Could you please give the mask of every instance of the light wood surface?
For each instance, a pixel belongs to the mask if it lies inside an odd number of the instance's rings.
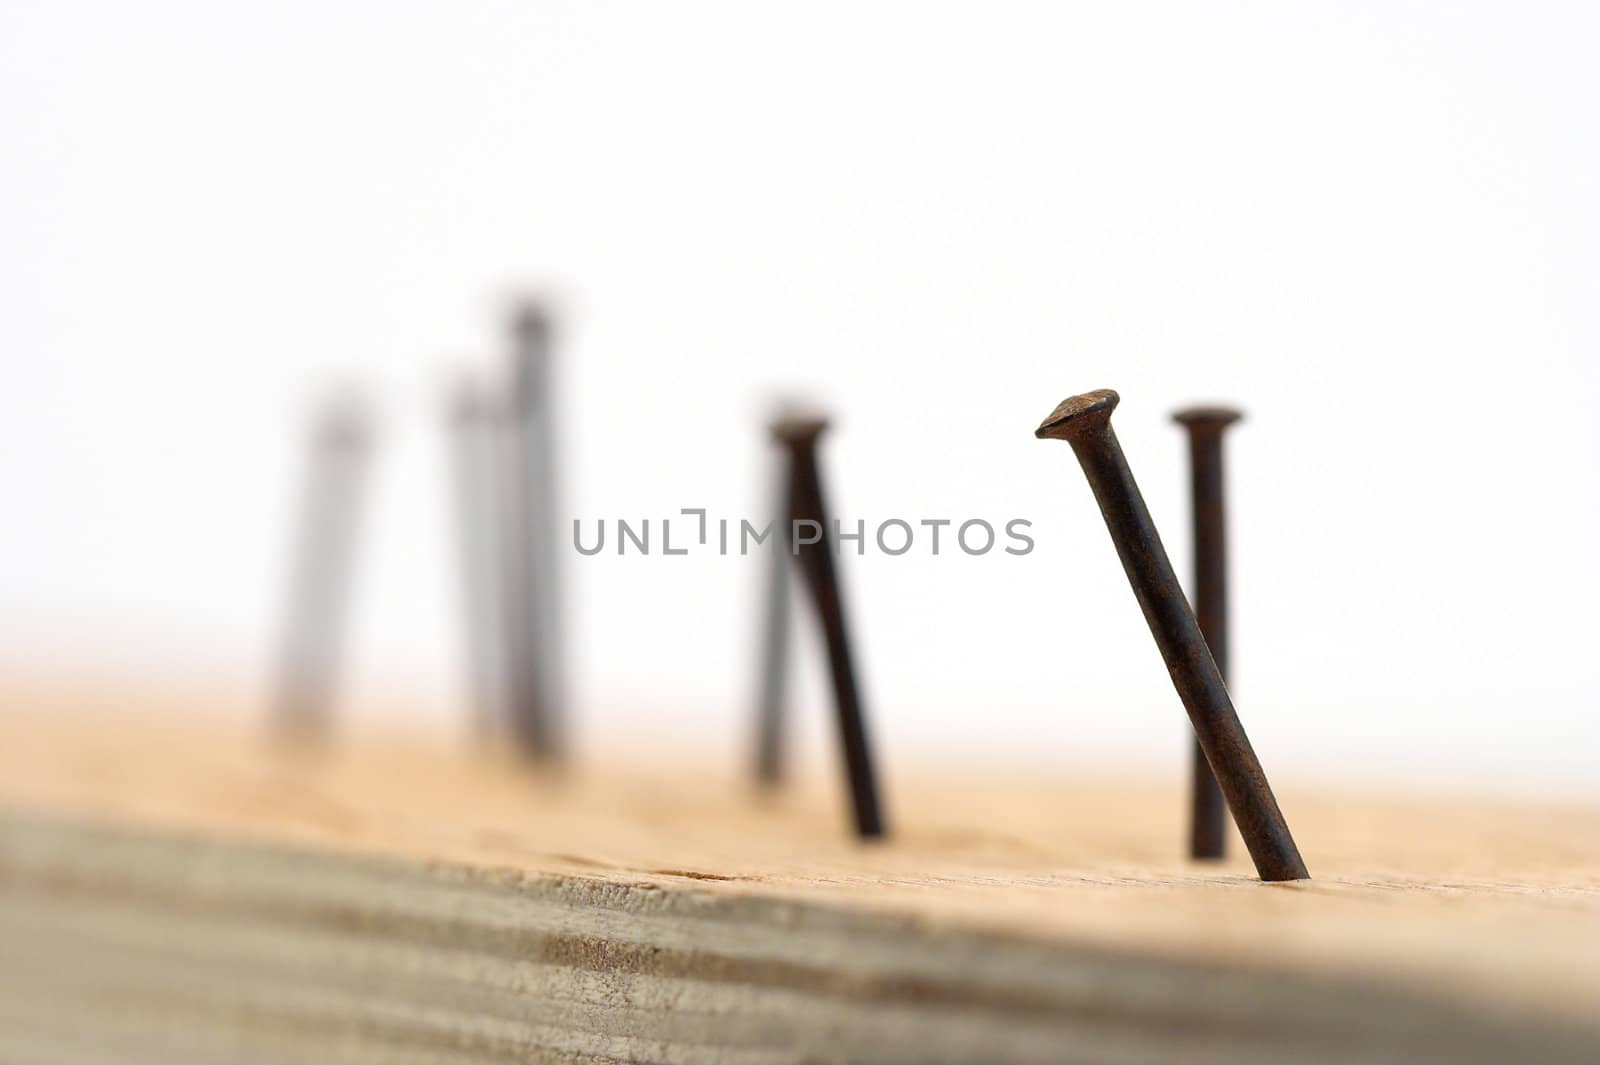
[[[1584,805],[1278,791],[1314,880],[1262,885],[1242,855],[1218,867],[1183,861],[1180,785],[1090,775],[938,774],[898,781],[889,794],[894,839],[878,846],[855,843],[831,780],[809,780],[776,797],[759,795],[733,772],[646,750],[624,764],[543,775],[445,743],[349,741],[312,758],[268,747],[260,735],[187,725],[170,716],[97,717],[78,708],[8,705],[0,738],[0,1059],[32,1060],[160,1060],[1095,1061],[1579,1061],[1600,1059],[1600,811]]]

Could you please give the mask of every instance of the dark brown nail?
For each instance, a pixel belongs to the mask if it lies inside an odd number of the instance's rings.
[[[551,328],[547,317],[538,306],[524,306],[515,319],[510,401],[505,421],[504,548],[507,584],[504,601],[507,654],[509,721],[514,739],[527,755],[539,761],[561,761],[564,746],[557,698],[558,664],[552,480],[554,466],[548,395]]]
[[[1199,627],[1225,684],[1229,675],[1226,526],[1222,437],[1225,429],[1243,417],[1239,411],[1221,407],[1191,407],[1174,413],[1173,418],[1188,430],[1191,457],[1194,565],[1193,608]],[[1220,859],[1226,854],[1224,798],[1198,741],[1193,746],[1190,824],[1190,852],[1193,859]]]
[[[1180,586],[1109,420],[1120,398],[1113,390],[1099,390],[1064,400],[1036,430],[1036,437],[1069,441],[1090,484],[1131,585],[1203,749],[1261,878],[1269,882],[1310,877],[1231,701],[1221,675]]]
[[[372,437],[368,413],[357,397],[337,397],[320,414],[313,431],[303,509],[292,573],[276,725],[279,735],[294,742],[321,742],[331,730],[332,706],[345,610],[353,575],[357,524],[367,475]]]
[[[886,832],[852,660],[840,589],[834,564],[833,538],[816,459],[816,440],[827,426],[825,419],[791,416],[781,419],[772,426],[773,436],[789,451],[791,495],[788,511],[791,521],[789,543],[807,579],[824,632],[835,695],[839,731],[850,790],[857,835],[863,839],[883,838]],[[799,522],[816,523],[806,527],[806,536],[797,533]]]

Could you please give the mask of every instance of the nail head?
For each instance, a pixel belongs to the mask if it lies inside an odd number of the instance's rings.
[[[1173,421],[1196,430],[1212,429],[1219,430],[1243,419],[1243,412],[1235,408],[1217,405],[1197,405],[1184,408],[1174,412],[1172,416]]]
[[[1105,424],[1120,401],[1118,392],[1108,389],[1101,389],[1074,396],[1062,401],[1040,425],[1035,433],[1037,438],[1046,439],[1072,440],[1087,431]]]
[[[816,415],[795,413],[784,413],[771,424],[770,431],[775,440],[788,446],[802,446],[814,443],[817,437],[829,427],[828,418]]]
[[[528,339],[540,339],[547,338],[551,329],[549,316],[541,305],[531,302],[520,304],[515,313],[514,329],[519,336]]]

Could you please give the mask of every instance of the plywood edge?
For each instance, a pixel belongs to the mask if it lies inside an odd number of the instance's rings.
[[[861,1061],[1388,1061],[1592,1060],[1597,1031],[1383,979],[1356,978],[1228,960],[1209,962],[1059,939],[1039,940],[933,919],[797,899],[740,895],[573,874],[541,874],[134,829],[11,808],[0,814],[0,934],[11,946],[0,966],[9,1016],[0,1039],[14,1052],[106,1028],[109,1037],[164,1053],[191,1046],[202,1060],[376,1060]]]

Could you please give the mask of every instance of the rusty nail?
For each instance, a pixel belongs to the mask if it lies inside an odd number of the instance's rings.
[[[1194,564],[1193,609],[1202,634],[1225,684],[1229,674],[1225,499],[1222,437],[1225,429],[1242,418],[1240,411],[1224,407],[1196,406],[1175,412],[1172,419],[1186,428],[1190,443]],[[1194,859],[1221,859],[1225,853],[1224,803],[1221,791],[1197,741],[1193,746],[1191,789],[1190,851]]]
[[[838,725],[857,834],[862,839],[882,838],[886,833],[852,659],[838,580],[834,565],[833,542],[816,456],[816,440],[828,425],[825,419],[790,414],[773,423],[772,434],[790,453],[789,532],[787,541],[806,577],[824,632],[835,695]],[[815,526],[816,537],[796,535],[801,522]]]
[[[1109,420],[1120,398],[1114,390],[1099,390],[1063,400],[1035,431],[1038,438],[1065,440],[1070,444],[1088,480],[1131,585],[1203,749],[1261,878],[1269,882],[1310,877],[1263,771],[1243,729],[1219,671],[1185,597]]]

